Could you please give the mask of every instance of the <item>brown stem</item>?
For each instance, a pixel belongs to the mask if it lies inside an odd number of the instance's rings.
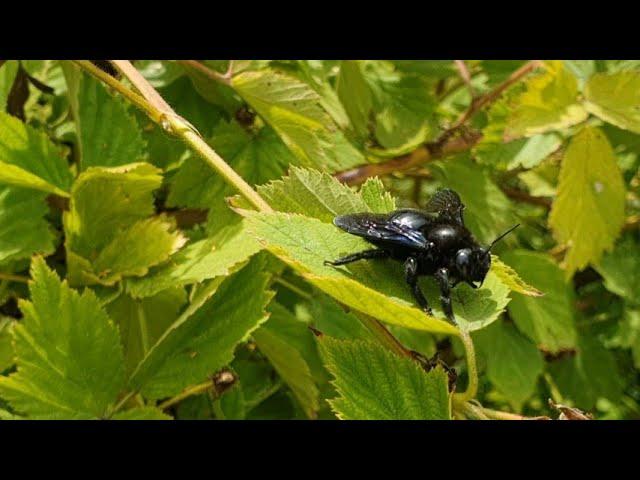
[[[472,99],[475,98],[475,91],[471,83],[471,75],[469,70],[467,66],[463,60],[454,60],[455,67],[456,67],[463,82],[467,87]]]
[[[232,63],[230,62],[229,68],[225,74],[222,74],[214,70],[209,68],[203,64],[195,60],[178,60],[177,62],[182,65],[197,71],[202,74],[208,78],[225,85],[229,86],[231,82],[232,67]]]
[[[548,198],[544,197],[533,196],[526,192],[521,190],[505,186],[501,186],[501,189],[506,196],[510,198],[521,202],[528,203],[534,205],[542,206],[548,209],[551,208],[552,200]]]
[[[522,79],[529,73],[540,66],[540,61],[534,60],[527,63],[511,74],[507,79],[485,95],[473,99],[467,110],[446,130],[440,136],[437,140],[421,148],[410,154],[374,164],[369,164],[334,174],[338,180],[351,185],[360,183],[372,176],[378,176],[395,172],[407,170],[418,165],[440,158],[471,149],[481,139],[481,134],[475,133],[454,138],[454,136],[469,119],[482,108],[498,99],[505,90]]]

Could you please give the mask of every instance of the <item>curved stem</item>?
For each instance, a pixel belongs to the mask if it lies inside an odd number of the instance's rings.
[[[22,283],[28,283],[29,279],[28,277],[9,273],[0,272],[0,280],[4,280]]]
[[[467,364],[468,378],[468,385],[466,391],[454,395],[454,400],[458,403],[464,403],[476,397],[478,388],[478,376],[475,351],[473,342],[469,332],[461,327],[459,336],[464,346]]]
[[[174,405],[191,396],[196,395],[203,393],[207,391],[213,387],[213,381],[208,381],[203,383],[191,386],[183,391],[179,394],[159,404],[158,407],[160,410],[164,410]]]
[[[118,61],[117,64],[120,71],[135,84],[139,91],[146,93],[149,99],[137,94],[117,80],[98,68],[89,61],[79,60],[73,63],[116,90],[148,115],[151,120],[165,130],[177,136],[199,155],[215,170],[219,173],[228,184],[232,186],[250,202],[254,207],[263,212],[273,212],[271,208],[253,188],[241,178],[204,140],[187,121],[175,113],[163,100],[154,102],[159,106],[152,105],[152,100],[160,94],[126,61]]]

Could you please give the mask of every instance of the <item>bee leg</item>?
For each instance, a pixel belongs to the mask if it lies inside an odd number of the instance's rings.
[[[404,264],[406,281],[409,285],[416,300],[419,305],[427,314],[432,315],[433,313],[417,282],[418,278],[418,261],[413,257],[408,257]]]
[[[453,312],[450,294],[450,290],[449,273],[446,268],[440,268],[435,272],[434,276],[440,288],[441,294],[441,301],[443,310],[447,318],[455,325],[457,325]]]
[[[366,250],[342,257],[334,261],[325,260],[324,265],[338,266],[343,265],[357,261],[362,259],[385,258],[389,256],[389,253],[383,250],[375,249]]]

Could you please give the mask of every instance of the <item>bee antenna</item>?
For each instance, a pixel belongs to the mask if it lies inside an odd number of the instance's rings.
[[[495,244],[518,227],[521,225],[517,224],[512,227],[497,237],[488,247],[485,255],[488,255]]]

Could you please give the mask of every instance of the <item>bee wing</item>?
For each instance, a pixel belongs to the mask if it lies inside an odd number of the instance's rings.
[[[463,211],[465,207],[457,193],[450,189],[441,189],[431,198],[426,207],[426,211],[430,212],[437,213],[442,220],[453,222],[461,226],[464,226]]]
[[[360,213],[337,216],[334,220],[334,224],[340,228],[351,234],[362,237],[380,245],[401,246],[419,249],[426,249],[428,244],[422,232],[408,226],[392,221],[390,215],[367,213]]]

